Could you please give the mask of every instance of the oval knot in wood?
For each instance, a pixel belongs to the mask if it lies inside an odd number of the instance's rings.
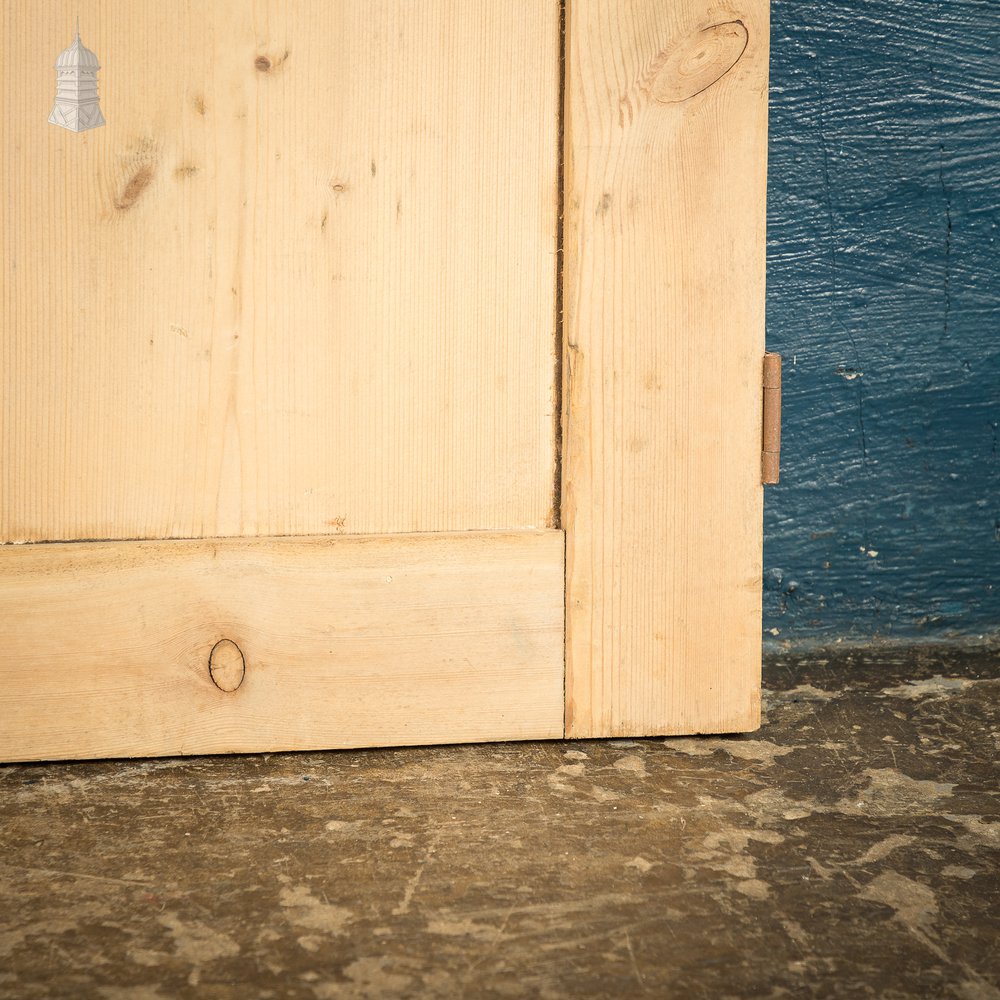
[[[654,99],[661,103],[680,103],[700,94],[716,83],[734,67],[746,50],[749,38],[747,30],[743,23],[737,20],[713,25],[690,34],[662,53],[652,67],[649,91]]]
[[[209,674],[216,687],[225,692],[232,692],[239,688],[243,681],[245,674],[245,661],[241,650],[235,643],[227,639],[223,639],[216,643],[210,654],[209,661]]]

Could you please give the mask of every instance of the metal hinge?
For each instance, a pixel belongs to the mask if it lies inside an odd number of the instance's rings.
[[[763,361],[763,407],[761,469],[762,484],[778,484],[780,471],[781,424],[781,355],[776,353],[765,353]]]

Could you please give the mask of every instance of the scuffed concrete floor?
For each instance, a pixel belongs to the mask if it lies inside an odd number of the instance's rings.
[[[157,761],[10,766],[0,769],[0,995],[7,997],[153,998],[642,997],[953,997],[970,1000],[1000,997],[1000,771],[1000,654],[927,650],[919,654],[773,660],[765,671],[767,723],[755,737],[556,743]]]

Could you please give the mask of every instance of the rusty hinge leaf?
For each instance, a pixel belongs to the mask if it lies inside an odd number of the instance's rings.
[[[763,361],[763,425],[761,463],[762,484],[778,484],[780,471],[781,424],[781,355],[776,353],[765,353]]]

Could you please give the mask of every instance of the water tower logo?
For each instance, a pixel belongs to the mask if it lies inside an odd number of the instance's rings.
[[[105,120],[100,109],[97,91],[97,73],[100,68],[96,55],[82,44],[77,23],[76,38],[72,44],[60,54],[55,64],[57,81],[55,101],[48,122],[75,132],[79,132],[105,125]]]

